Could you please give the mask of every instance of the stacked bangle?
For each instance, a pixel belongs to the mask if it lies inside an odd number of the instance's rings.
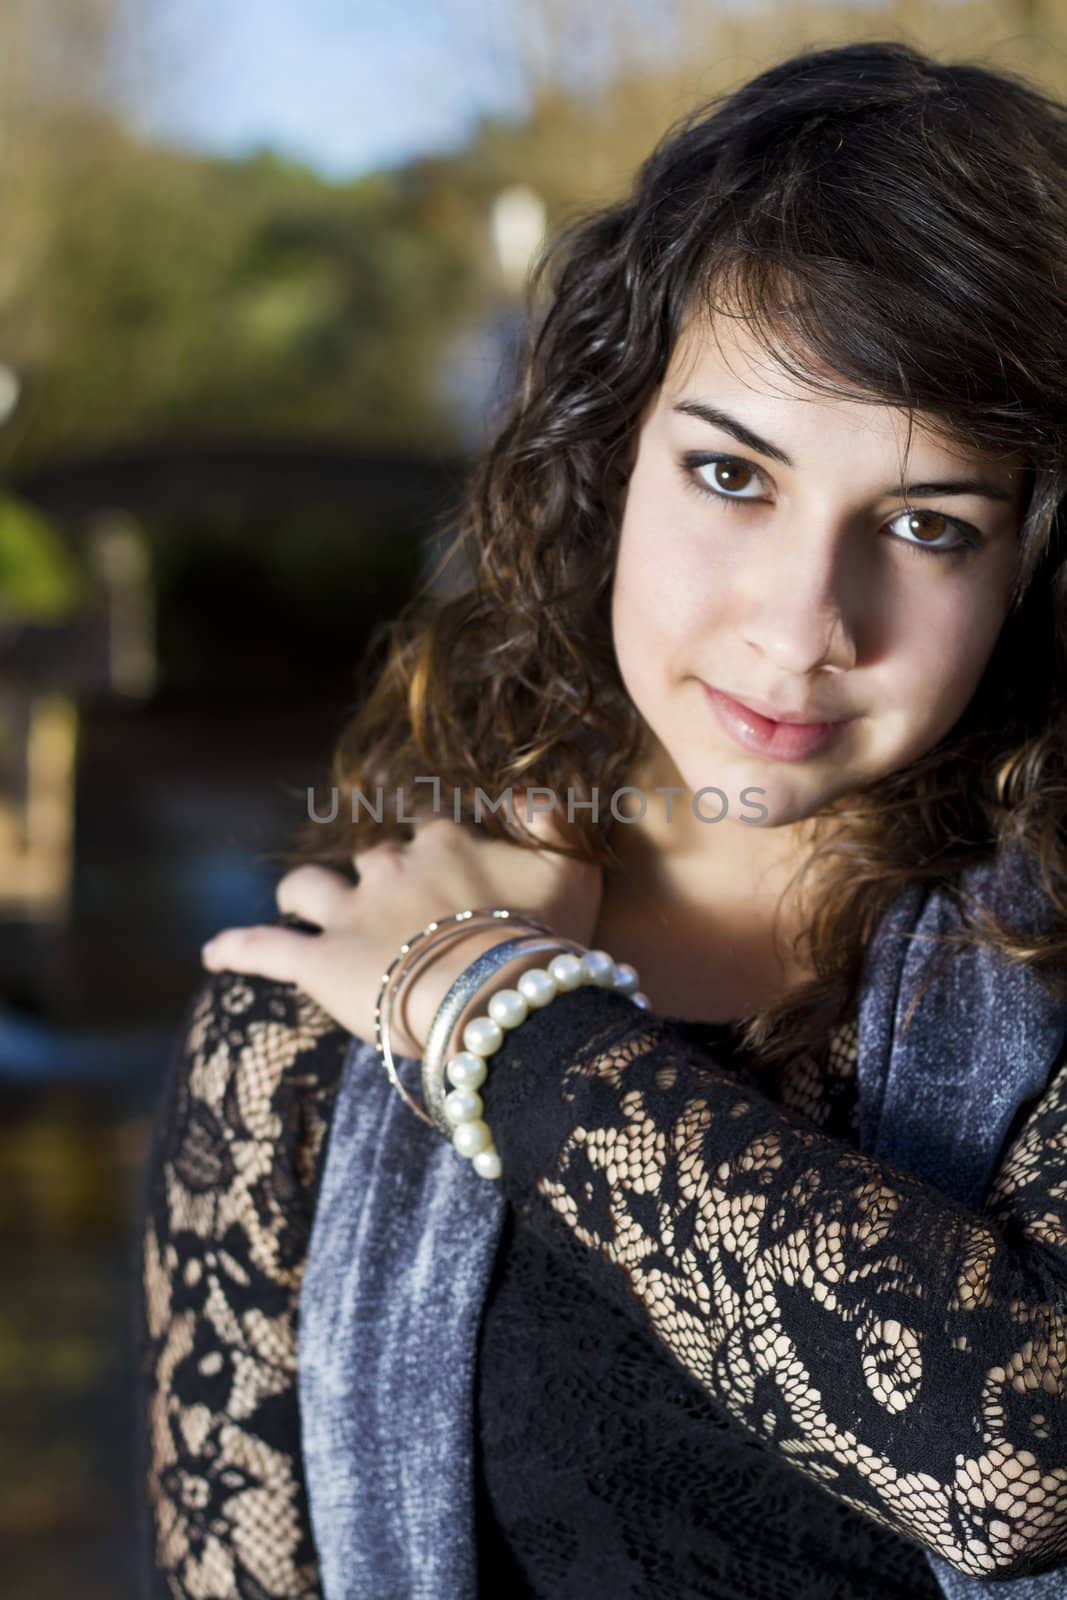
[[[402,946],[381,978],[375,1011],[375,1043],[385,1071],[401,1098],[421,1120],[445,1133],[459,1153],[470,1160],[479,1176],[498,1179],[502,1166],[483,1115],[483,1099],[477,1091],[486,1080],[487,1060],[502,1044],[505,1032],[519,1025],[533,1009],[542,1008],[558,995],[589,983],[623,992],[640,1008],[648,1009],[651,1001],[640,991],[637,971],[627,963],[616,963],[605,950],[590,950],[555,933],[539,920],[504,908],[466,910],[430,922]],[[401,987],[447,943],[495,923],[525,930],[483,952],[459,974],[436,1011],[421,1063],[421,1084],[425,1108],[417,1103],[400,1081],[389,1038],[392,1016]],[[471,1019],[463,1029],[462,1048],[445,1061],[456,1027],[472,999],[497,972],[520,955],[555,952],[545,966],[523,971],[514,988],[500,990],[490,997],[486,1012]]]
[[[500,990],[489,999],[486,1015],[475,1016],[463,1029],[463,1049],[449,1058],[444,1073],[452,1087],[449,1093],[439,1092],[436,1082],[437,1056],[431,1054],[429,1042],[423,1064],[423,1086],[428,1105],[440,1107],[443,1125],[458,1153],[470,1160],[479,1177],[500,1178],[501,1162],[484,1118],[482,1097],[477,1092],[487,1077],[487,1058],[502,1046],[505,1031],[520,1025],[531,1009],[541,1009],[559,994],[589,983],[625,992],[636,1006],[648,1010],[651,1001],[638,989],[639,978],[633,966],[615,962],[605,950],[586,950],[581,956],[563,947],[563,941],[557,940],[558,953],[542,968],[529,969],[520,976],[514,989]],[[441,1037],[434,1044],[438,1051],[451,1033],[445,1010],[452,995],[470,977],[476,988],[485,980],[477,974],[482,957],[462,973],[435,1016],[431,1039],[442,1015]],[[469,988],[460,1008],[466,1009]]]
[[[480,909],[467,910],[434,920],[404,943],[385,971],[380,982],[375,1011],[375,1046],[390,1082],[416,1116],[431,1126],[437,1125],[434,1118],[418,1105],[401,1082],[390,1043],[390,1027],[397,997],[403,984],[446,945],[478,929],[500,923],[529,928],[546,935],[551,931],[541,922],[506,908]]]
[[[424,1102],[436,1126],[451,1139],[455,1129],[446,1111],[445,1064],[455,1029],[473,998],[501,968],[521,955],[558,954],[564,951],[580,952],[583,947],[556,934],[540,937],[536,934],[527,934],[498,944],[483,952],[456,978],[438,1007],[429,1031],[422,1060],[421,1084]]]

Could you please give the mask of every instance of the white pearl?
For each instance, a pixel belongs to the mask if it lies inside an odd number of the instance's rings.
[[[484,1121],[465,1122],[456,1127],[452,1140],[455,1149],[464,1157],[471,1158],[488,1148],[491,1142],[490,1130]]]
[[[628,963],[616,963],[613,987],[625,993],[631,993],[638,989],[640,980],[636,969]]]
[[[474,1090],[480,1087],[488,1074],[484,1059],[470,1051],[460,1051],[453,1056],[446,1067],[446,1074],[452,1084],[458,1088]]]
[[[472,1164],[478,1175],[490,1179],[495,1179],[500,1177],[502,1169],[499,1155],[495,1148],[490,1147],[477,1153],[472,1160]]]
[[[637,1005],[640,1009],[651,1009],[651,1002],[648,996],[640,991],[636,991],[629,996],[633,1004]]]
[[[610,988],[613,984],[615,965],[613,958],[605,951],[597,949],[587,951],[582,955],[580,965],[586,982]]]
[[[549,961],[547,970],[561,992],[572,991],[582,985],[583,979],[581,961],[574,953],[562,952]]]
[[[558,987],[551,973],[543,968],[534,968],[523,973],[517,981],[517,988],[529,1005],[534,1008],[539,1008],[549,1003],[558,993]]]
[[[517,989],[505,989],[494,994],[489,1000],[487,1009],[491,1018],[503,1028],[514,1028],[527,1018],[529,1009],[528,1003]]]
[[[463,1043],[468,1050],[480,1056],[488,1056],[495,1052],[500,1046],[503,1040],[503,1031],[498,1023],[488,1016],[477,1016],[466,1025],[463,1034]]]
[[[443,1104],[446,1117],[454,1125],[476,1121],[481,1118],[484,1110],[482,1098],[473,1090],[457,1087],[445,1096]]]

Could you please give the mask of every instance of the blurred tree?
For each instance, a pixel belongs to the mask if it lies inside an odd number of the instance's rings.
[[[488,221],[493,200],[509,185],[527,184],[546,205],[550,226],[619,192],[656,139],[694,104],[729,88],[794,49],[864,37],[901,37],[933,52],[1017,67],[1058,93],[1067,88],[1063,16],[1045,0],[892,0],[877,9],[818,0],[751,1],[652,0],[512,0],[505,45],[527,84],[528,112],[515,120],[484,118],[463,149],[345,183],[329,182],[306,167],[265,152],[239,161],[206,158],[145,141],[123,117],[123,44],[132,11],[150,11],[154,0],[5,0],[0,15],[0,360],[16,369],[24,392],[20,408],[0,436],[0,466],[159,434],[194,436],[284,434],[411,449],[455,446],[463,441],[463,418],[453,414],[437,373],[444,355],[467,328],[501,321],[516,292],[494,272]]]
[[[419,193],[387,173],[339,186],[268,155],[231,163],[140,146],[114,127],[98,138],[93,169],[79,175],[73,162],[63,175],[69,192],[51,229],[50,251],[37,292],[48,304],[49,350],[23,378],[28,396],[2,443],[9,461],[163,432],[331,434],[365,443],[396,441],[442,444],[450,437],[427,382],[433,346],[474,305],[475,264],[461,234],[439,235]]]
[[[36,509],[9,495],[0,497],[0,622],[18,621],[51,622],[67,620],[85,603],[88,593],[87,577],[75,557],[69,544]]]

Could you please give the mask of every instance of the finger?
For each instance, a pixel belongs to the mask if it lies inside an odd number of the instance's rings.
[[[395,877],[403,865],[405,852],[411,847],[400,841],[392,839],[353,853],[352,860],[361,881],[369,877],[376,879]]]
[[[277,906],[282,913],[297,915],[303,920],[323,928],[338,920],[349,903],[353,886],[341,873],[318,865],[308,864],[298,867],[286,874],[278,883],[275,894]]]
[[[412,840],[406,848],[413,850],[421,846],[428,845],[434,849],[445,848],[471,838],[473,830],[468,824],[440,815],[435,815],[419,820],[415,827]]]
[[[258,975],[275,981],[300,983],[306,966],[310,944],[320,936],[267,926],[223,930],[201,948],[202,963],[211,971],[227,970],[250,975]]]
[[[536,798],[527,805],[527,797],[524,791],[517,802],[517,807],[532,834],[544,843],[556,846],[573,842],[568,837],[567,828],[562,810],[557,803],[543,807],[540,798]]]

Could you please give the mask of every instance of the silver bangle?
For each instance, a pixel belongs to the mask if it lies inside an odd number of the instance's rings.
[[[384,1069],[392,1085],[416,1116],[431,1126],[436,1126],[433,1119],[418,1105],[401,1082],[391,1048],[390,1025],[399,989],[409,975],[445,945],[478,929],[502,923],[532,927],[547,934],[550,930],[537,920],[506,908],[474,909],[461,911],[432,921],[403,944],[381,978],[375,1010],[375,1045]],[[420,944],[421,948],[413,958],[411,953]],[[440,936],[434,939],[429,937],[436,933]]]
[[[520,954],[577,952],[585,947],[560,935],[541,937],[535,934],[526,934],[504,941],[483,952],[460,973],[447,992],[437,1010],[430,1028],[422,1060],[421,1083],[423,1100],[435,1125],[451,1139],[455,1129],[445,1115],[445,1059],[455,1028],[470,1002],[489,979]]]
[[[459,1155],[469,1160],[478,1176],[492,1180],[502,1177],[501,1160],[484,1113],[484,1102],[479,1090],[487,1077],[487,1059],[499,1050],[508,1032],[522,1024],[531,1009],[541,1009],[560,993],[572,991],[586,982],[625,993],[632,1003],[644,1010],[650,1009],[649,998],[640,991],[637,971],[627,963],[616,963],[607,951],[597,949],[578,954],[560,951],[542,968],[529,968],[519,976],[515,989],[501,989],[489,998],[486,1015],[476,1016],[463,1027],[462,1049],[449,1059],[444,1073],[454,1088],[444,1098],[444,1111],[452,1144]]]

